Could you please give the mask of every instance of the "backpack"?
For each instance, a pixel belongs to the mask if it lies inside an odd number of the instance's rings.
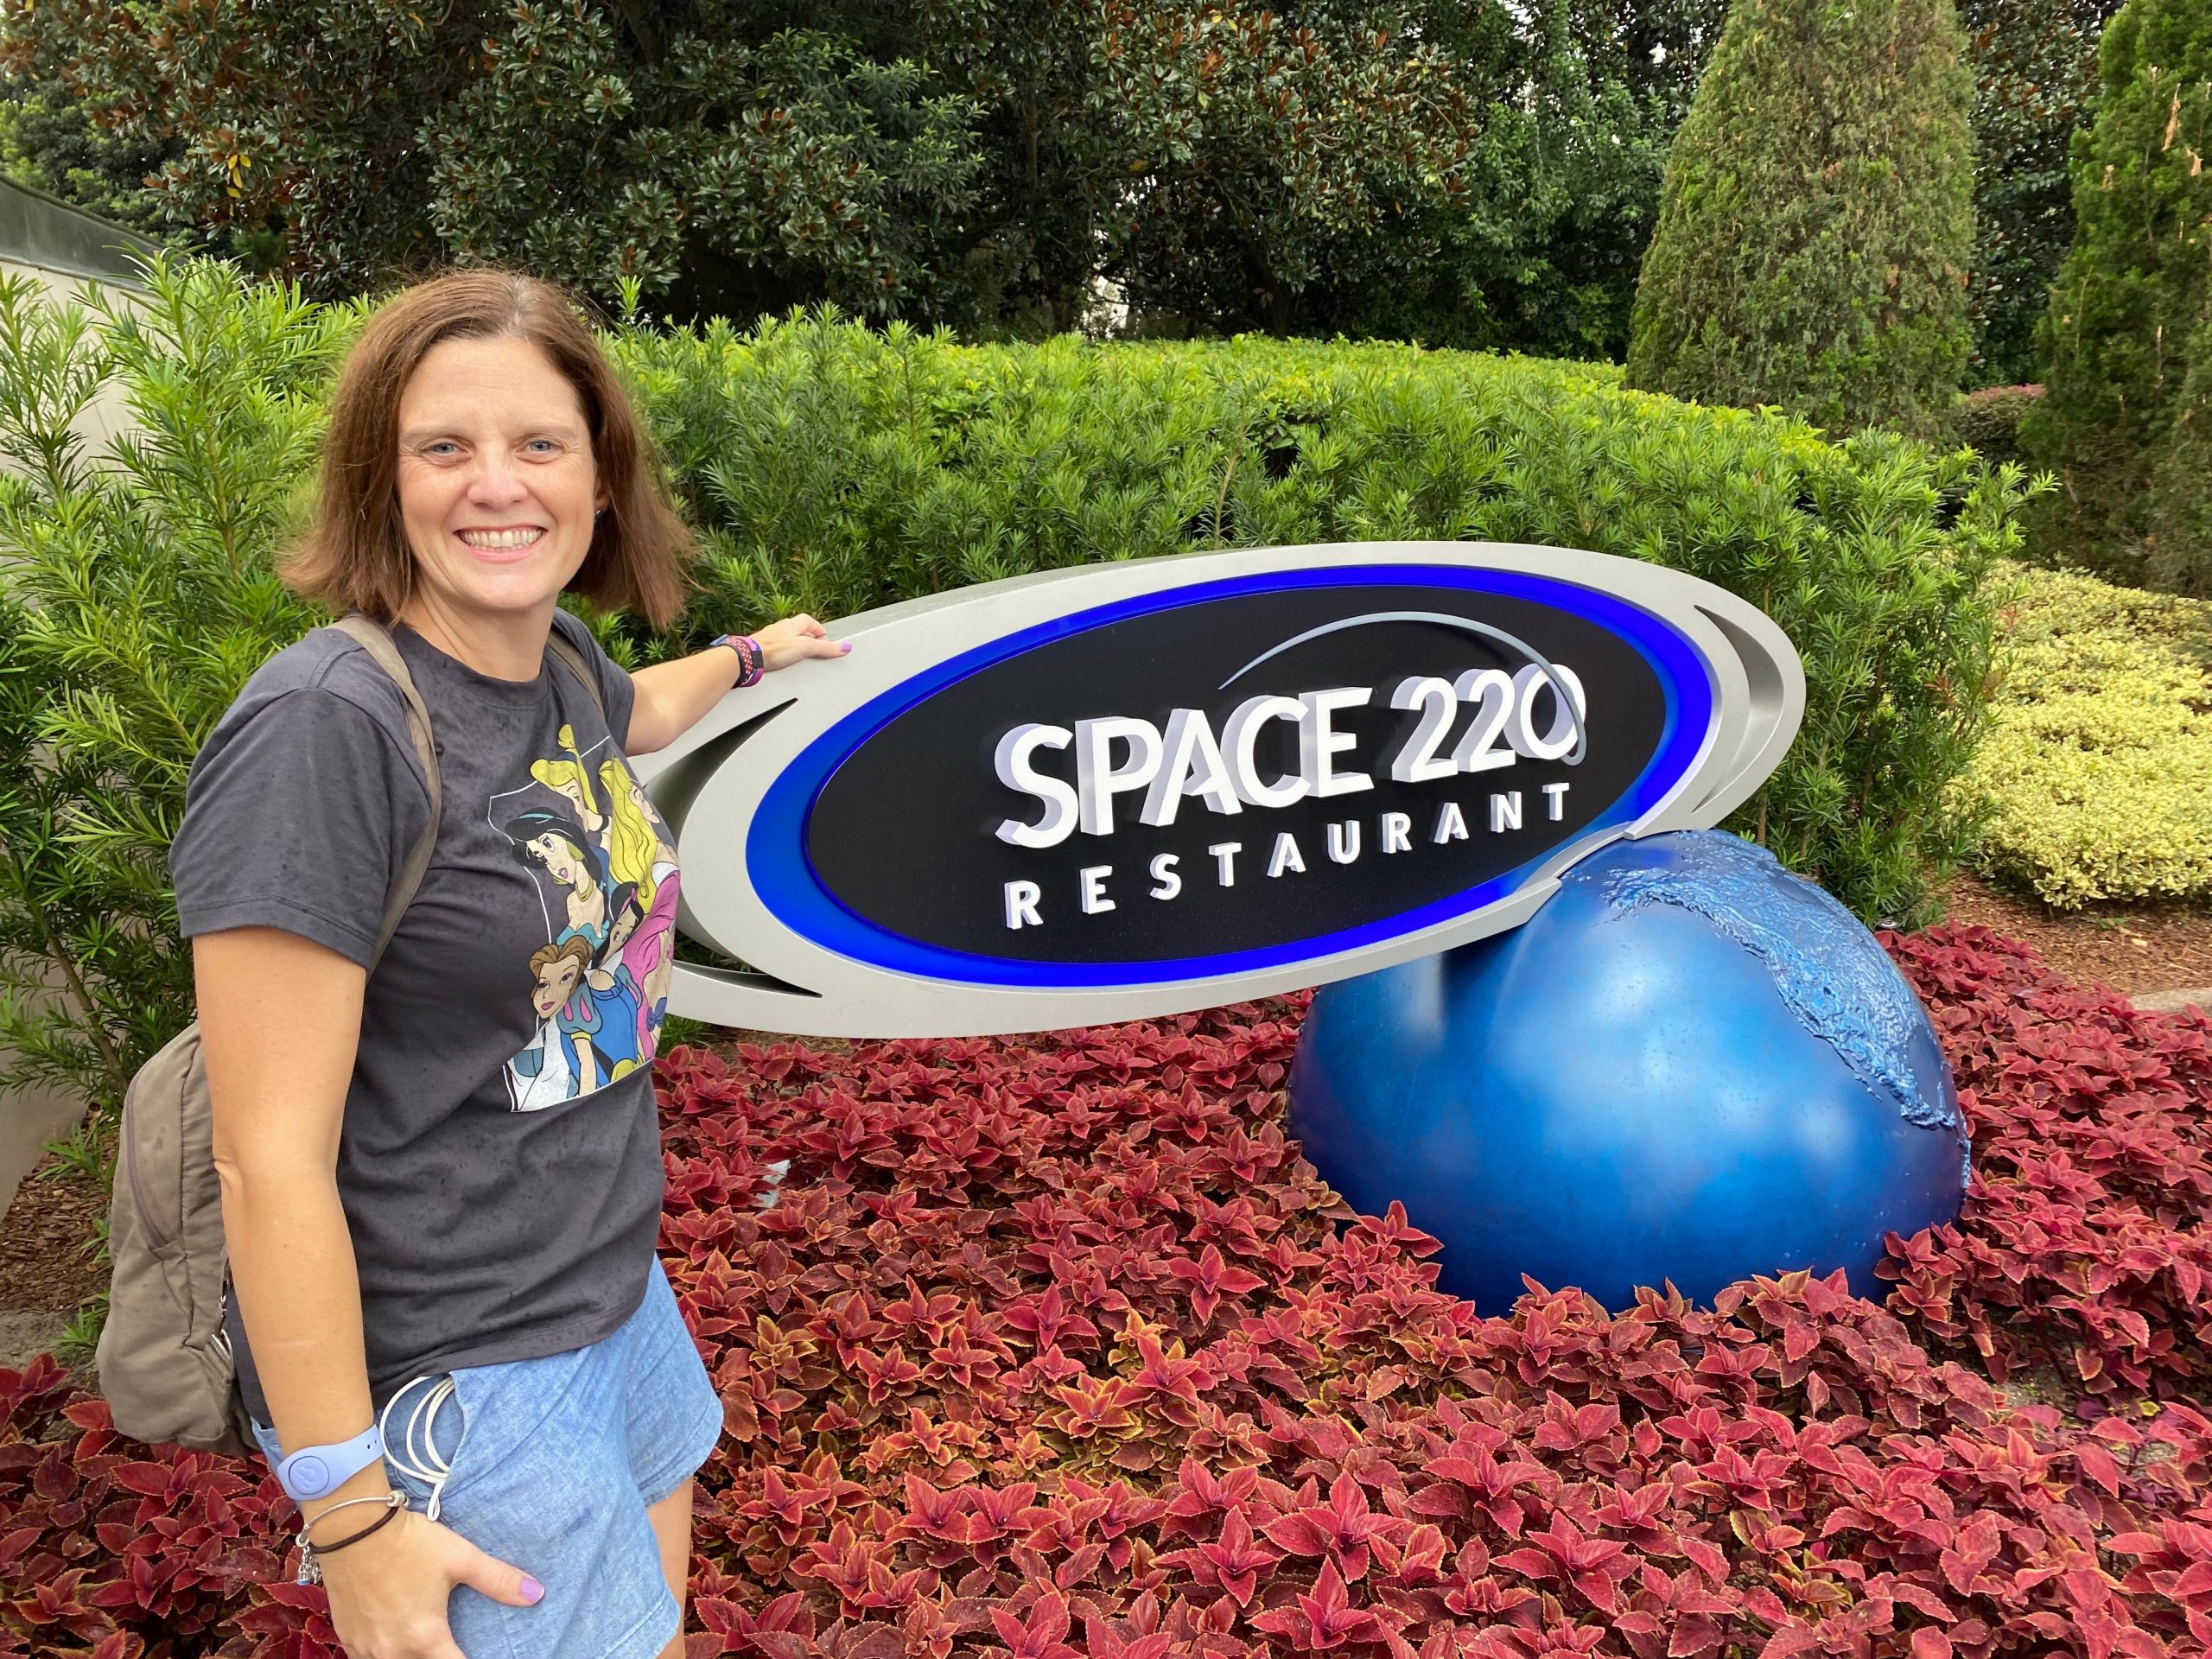
[[[143,1063],[128,1086],[121,1113],[108,1240],[111,1265],[108,1313],[96,1350],[98,1383],[118,1431],[137,1440],[245,1456],[257,1450],[238,1386],[236,1363],[225,1325],[230,1288],[219,1180],[213,1154],[213,1115],[196,1020]],[[407,705],[410,735],[427,777],[429,817],[390,891],[368,970],[372,976],[431,859],[442,813],[440,772],[427,709],[387,629],[365,613],[352,613],[330,625],[360,644],[397,686]],[[576,648],[555,627],[547,645],[600,703],[598,683]]]

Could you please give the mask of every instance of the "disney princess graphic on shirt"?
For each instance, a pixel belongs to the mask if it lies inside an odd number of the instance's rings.
[[[531,1040],[505,1068],[511,1109],[528,1111],[582,1097],[652,1063],[665,1014],[668,983],[672,977],[678,877],[673,847],[645,792],[609,739],[582,752],[566,723],[556,735],[559,753],[532,762],[530,784],[493,797],[488,815],[533,880],[543,908],[547,941],[526,963],[535,1028]]]

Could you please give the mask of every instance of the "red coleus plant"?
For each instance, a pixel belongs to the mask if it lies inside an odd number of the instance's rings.
[[[1514,1310],[1477,1310],[1434,1291],[1433,1243],[1403,1216],[1351,1217],[1281,1133],[1280,1088],[1296,1035],[1297,1002],[1033,1039],[677,1052],[663,1069],[670,1193],[662,1253],[726,1406],[727,1437],[702,1478],[691,1655],[1151,1659],[1265,1650],[1400,1656],[2044,1655],[2180,1659],[2212,1651],[2212,1424],[2204,1417],[2212,1055],[2202,1022],[2152,1017],[2051,979],[2029,954],[1981,932],[1950,930],[1889,942],[1937,1019],[1975,1128],[1977,1181],[1960,1224],[1897,1241],[1886,1307],[1802,1273],[1742,1283],[1702,1310],[1661,1291],[1613,1317],[1573,1290],[1533,1287]],[[321,1592],[281,1583],[287,1508],[259,1466],[126,1446],[50,1363],[0,1376],[0,1654],[329,1656]]]

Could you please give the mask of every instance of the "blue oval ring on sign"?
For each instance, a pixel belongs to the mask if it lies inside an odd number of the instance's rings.
[[[1558,859],[1563,846],[1599,843],[1648,816],[1699,768],[1713,738],[1718,686],[1706,655],[1683,630],[1648,608],[1598,588],[1523,571],[1410,562],[1267,571],[1143,593],[1043,621],[947,658],[884,691],[830,726],[786,763],[762,795],[743,850],[749,883],[768,912],[794,933],[850,961],[906,976],[979,986],[1090,990],[1224,978],[1377,946],[1495,906]],[[818,815],[843,771],[901,721],[989,670],[1111,627],[1179,613],[1182,622],[1274,595],[1342,594],[1345,591],[1434,590],[1543,607],[1599,629],[1629,646],[1649,671],[1661,704],[1656,737],[1624,787],[1512,868],[1422,902],[1339,925],[1204,954],[1123,956],[1074,960],[967,949],[889,925],[856,906],[824,868]],[[897,836],[902,802],[882,801],[880,833]],[[848,882],[867,875],[849,858]],[[1592,726],[1615,714],[1600,705]]]

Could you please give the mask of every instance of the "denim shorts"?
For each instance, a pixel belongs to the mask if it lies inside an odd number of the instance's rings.
[[[459,1370],[410,1381],[387,1410],[387,1477],[418,1511],[437,1503],[436,1519],[493,1556],[538,1580],[546,1593],[533,1607],[508,1608],[466,1586],[455,1586],[448,1606],[451,1632],[467,1659],[653,1659],[677,1629],[678,1608],[665,1580],[647,1511],[702,1465],[722,1431],[723,1411],[657,1259],[640,1307],[611,1335],[586,1347],[541,1357]],[[257,1422],[254,1433],[272,1466],[281,1455],[274,1432]],[[404,1459],[421,1471],[446,1466],[442,1482],[399,1466]],[[452,1389],[434,1412],[423,1408],[439,1395],[448,1376]]]

